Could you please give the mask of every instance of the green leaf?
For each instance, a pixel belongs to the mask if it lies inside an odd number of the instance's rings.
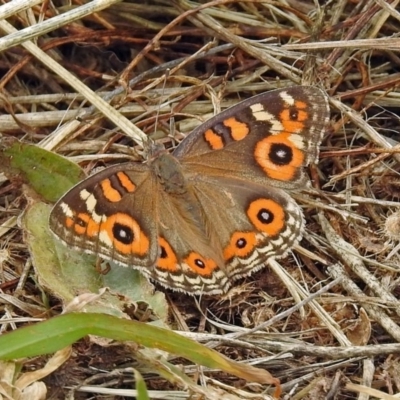
[[[4,172],[10,179],[21,179],[31,187],[47,201],[55,202],[68,190],[74,185],[86,176],[78,165],[69,161],[65,158],[59,156],[54,153],[45,150],[37,146],[25,144],[20,142],[15,141],[0,152],[0,171]]]
[[[137,400],[150,400],[147,389],[146,384],[142,376],[139,371],[135,369],[134,372],[136,385],[137,395]]]
[[[232,361],[217,352],[198,343],[166,329],[135,321],[131,321],[104,314],[82,313],[72,313],[55,317],[47,321],[30,326],[21,328],[9,333],[0,336],[0,360],[9,360],[17,358],[37,356],[54,352],[65,347],[90,334],[121,341],[132,341],[146,347],[155,348],[175,354],[207,367],[219,369],[252,382],[278,384],[278,380],[274,378],[265,370]]]

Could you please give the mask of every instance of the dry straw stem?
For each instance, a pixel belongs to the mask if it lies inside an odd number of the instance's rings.
[[[371,39],[357,39],[349,41],[344,42],[340,41],[329,41],[321,43],[290,44],[283,46],[283,49],[290,50],[310,50],[333,49],[337,48],[348,49],[370,49],[391,50],[398,51],[400,48],[400,39],[396,37],[391,38]]]
[[[41,0],[17,0],[2,5],[1,7],[0,5],[0,19],[5,19],[10,17],[20,12],[31,8],[41,3]]]
[[[59,15],[50,19],[43,21],[39,24],[28,27],[19,31],[15,30],[6,31],[8,30],[7,23],[1,27],[9,35],[0,39],[0,51],[3,51],[9,48],[25,42],[37,37],[45,34],[84,17],[100,11],[122,0],[93,0],[87,4],[73,9],[71,11]],[[34,6],[40,2],[36,1],[24,1],[17,0],[0,7],[0,16],[3,18],[10,16],[12,11],[15,13]]]
[[[351,268],[354,273],[363,280],[368,287],[373,291],[378,298],[382,298],[384,302],[389,302],[394,305],[393,311],[399,315],[400,313],[400,305],[397,299],[386,290],[381,284],[368,270],[360,259],[359,255],[355,247],[338,236],[329,224],[326,218],[320,214],[320,220],[326,236],[331,246],[336,252],[344,264]],[[380,324],[395,340],[400,341],[400,329],[396,323],[381,308],[362,302],[360,302],[374,320]],[[360,297],[364,294],[359,288],[351,279],[347,279],[343,268],[336,264],[334,268],[329,269],[334,278],[343,277],[343,286],[349,294]]]
[[[322,357],[331,360],[345,359],[361,357],[373,357],[381,355],[388,355],[400,352],[400,343],[361,346],[356,346],[349,344],[342,347],[338,347],[318,346],[310,344],[298,343],[295,340],[285,339],[284,335],[269,333],[268,334],[262,333],[249,335],[246,331],[246,340],[232,339],[229,333],[223,336],[215,334],[188,332],[178,332],[186,337],[193,339],[203,343],[219,343],[219,345],[230,346],[237,348],[243,348],[251,350],[262,350],[278,354],[290,354],[290,357],[309,356],[313,356]],[[278,356],[269,356],[273,359]],[[357,294],[353,296],[357,299]],[[227,329],[232,329],[228,326]]]
[[[128,135],[132,135],[135,140],[143,145],[145,144],[146,138],[142,132],[135,127],[129,120],[122,116],[112,107],[109,104],[99,97],[91,90],[73,75],[69,73],[66,69],[61,66],[50,57],[31,42],[24,42],[23,45],[29,52],[68,83],[93,104],[120,128],[124,132]],[[0,21],[0,28],[7,33],[15,31],[11,24],[10,24],[5,21]],[[79,115],[79,117],[83,117],[83,115]]]
[[[338,325],[333,319],[320,304],[316,300],[312,300],[308,305],[321,322],[321,324],[327,328],[338,341],[341,345],[345,346],[350,344],[350,342],[342,331]],[[302,299],[306,299],[310,294],[283,268],[274,260],[269,263],[271,268],[280,278],[292,295],[295,301],[298,302]],[[302,317],[305,317],[304,312]]]
[[[359,127],[363,135],[365,135],[370,141],[378,146],[378,148],[391,149],[394,147],[389,141],[389,139],[385,138],[380,134],[366,121],[361,117],[360,113],[356,113],[356,112],[340,102],[335,100],[336,99],[331,99],[331,104],[338,110],[349,118],[349,120]],[[397,161],[400,161],[400,154],[393,154]]]
[[[371,396],[384,400],[396,400],[400,397],[397,395],[390,395],[380,390],[374,389],[373,388],[362,385],[352,384],[354,383],[348,383],[347,385],[346,383],[346,388],[357,393],[360,393],[360,395],[364,394],[366,396],[360,397],[358,398],[361,399],[367,399],[372,398],[369,396]]]

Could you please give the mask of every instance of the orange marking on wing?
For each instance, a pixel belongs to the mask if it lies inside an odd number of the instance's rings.
[[[108,201],[113,202],[119,202],[122,198],[119,192],[111,186],[111,182],[109,179],[105,179],[100,183],[102,190],[102,192],[104,196]]]
[[[293,179],[297,170],[304,165],[305,156],[303,151],[294,146],[293,142],[289,139],[292,133],[283,132],[282,134],[269,136],[258,142],[255,148],[254,155],[256,161],[260,166],[269,178],[284,181],[289,181]],[[272,158],[273,145],[284,145],[291,149],[292,158],[288,164],[277,164],[272,161],[271,156]]]
[[[161,249],[161,255],[158,259],[156,265],[158,268],[172,272],[176,272],[178,271],[178,267],[177,263],[178,261],[175,253],[170,245],[165,239],[160,237],[158,241]]]
[[[94,237],[94,236],[98,235],[100,227],[101,226],[97,223],[96,223],[91,217],[87,223],[86,235],[90,237]]]
[[[297,133],[302,131],[305,126],[304,122],[308,119],[309,115],[306,110],[307,104],[301,101],[295,101],[294,108],[287,108],[282,111],[279,116],[282,124],[284,128],[287,132],[293,133]],[[294,110],[296,113],[296,119],[293,119],[293,114]]]
[[[210,276],[213,272],[218,267],[216,262],[211,259],[207,259],[203,257],[197,253],[191,252],[187,258],[184,261],[191,269],[195,273],[202,276]]]
[[[306,109],[308,107],[306,103],[302,101],[298,100],[296,100],[294,104],[294,105],[297,109],[302,110]]]
[[[237,120],[237,119],[233,117],[223,121],[223,124],[227,127],[231,129],[231,135],[234,140],[237,141],[244,139],[248,135],[250,131],[248,125]]]
[[[116,214],[109,216],[105,221],[100,224],[100,230],[105,232],[110,239],[111,237],[115,249],[125,255],[133,254],[143,256],[148,252],[150,245],[149,239],[140,228],[139,224],[132,218],[128,215],[123,213],[116,213]],[[127,235],[125,239],[126,243],[123,242],[121,238],[117,238],[114,233],[117,230],[125,230]]]
[[[75,217],[74,222],[74,228],[75,232],[79,235],[83,235],[85,234],[87,229],[87,225],[90,219],[90,215],[85,213],[80,213]]]
[[[66,217],[65,222],[65,224],[67,228],[71,228],[74,224],[74,220],[71,218],[70,217]]]
[[[89,214],[85,213],[79,213],[76,217],[74,223],[74,229],[77,234],[81,235],[85,235],[89,237],[92,237],[97,235],[99,231],[99,224],[94,221]]]
[[[226,261],[231,259],[235,257],[247,257],[254,249],[257,243],[256,234],[253,232],[240,232],[238,231],[233,234],[230,241],[228,245],[224,250],[224,258]]]
[[[281,205],[270,199],[259,199],[252,202],[249,206],[247,210],[247,214],[252,224],[260,231],[265,233],[270,236],[277,236],[283,229],[285,225],[285,213]]]
[[[224,143],[222,138],[211,129],[209,129],[204,133],[204,137],[208,144],[210,145],[211,149],[216,150],[222,149],[224,147]]]
[[[132,181],[127,174],[121,171],[117,173],[117,176],[121,184],[125,189],[127,192],[132,193],[136,190],[136,186]]]

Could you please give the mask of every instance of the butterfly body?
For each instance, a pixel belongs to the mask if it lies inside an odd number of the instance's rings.
[[[167,287],[193,294],[216,294],[226,292],[234,280],[250,274],[259,269],[271,258],[283,257],[301,238],[304,225],[302,211],[288,193],[304,186],[308,180],[302,168],[316,159],[321,138],[330,118],[326,97],[320,90],[312,87],[294,87],[261,94],[236,105],[205,122],[184,139],[172,154],[161,152],[145,163],[129,163],[112,166],[88,178],[71,189],[55,206],[50,217],[50,229],[66,244],[140,270],[148,277]]]

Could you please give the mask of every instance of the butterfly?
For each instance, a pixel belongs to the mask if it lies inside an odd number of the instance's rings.
[[[52,232],[67,246],[93,253],[123,266],[137,269],[147,277],[168,288],[190,294],[221,294],[227,292],[235,280],[249,275],[263,267],[269,260],[285,256],[301,239],[304,228],[304,220],[302,210],[289,193],[304,188],[309,179],[302,168],[317,160],[321,140],[329,122],[329,109],[327,97],[320,89],[309,86],[295,86],[262,93],[241,102],[211,118],[195,129],[170,153],[165,150],[153,152],[144,163],[130,162],[111,166],[87,178],[68,191],[55,205],[50,215],[49,225]]]

